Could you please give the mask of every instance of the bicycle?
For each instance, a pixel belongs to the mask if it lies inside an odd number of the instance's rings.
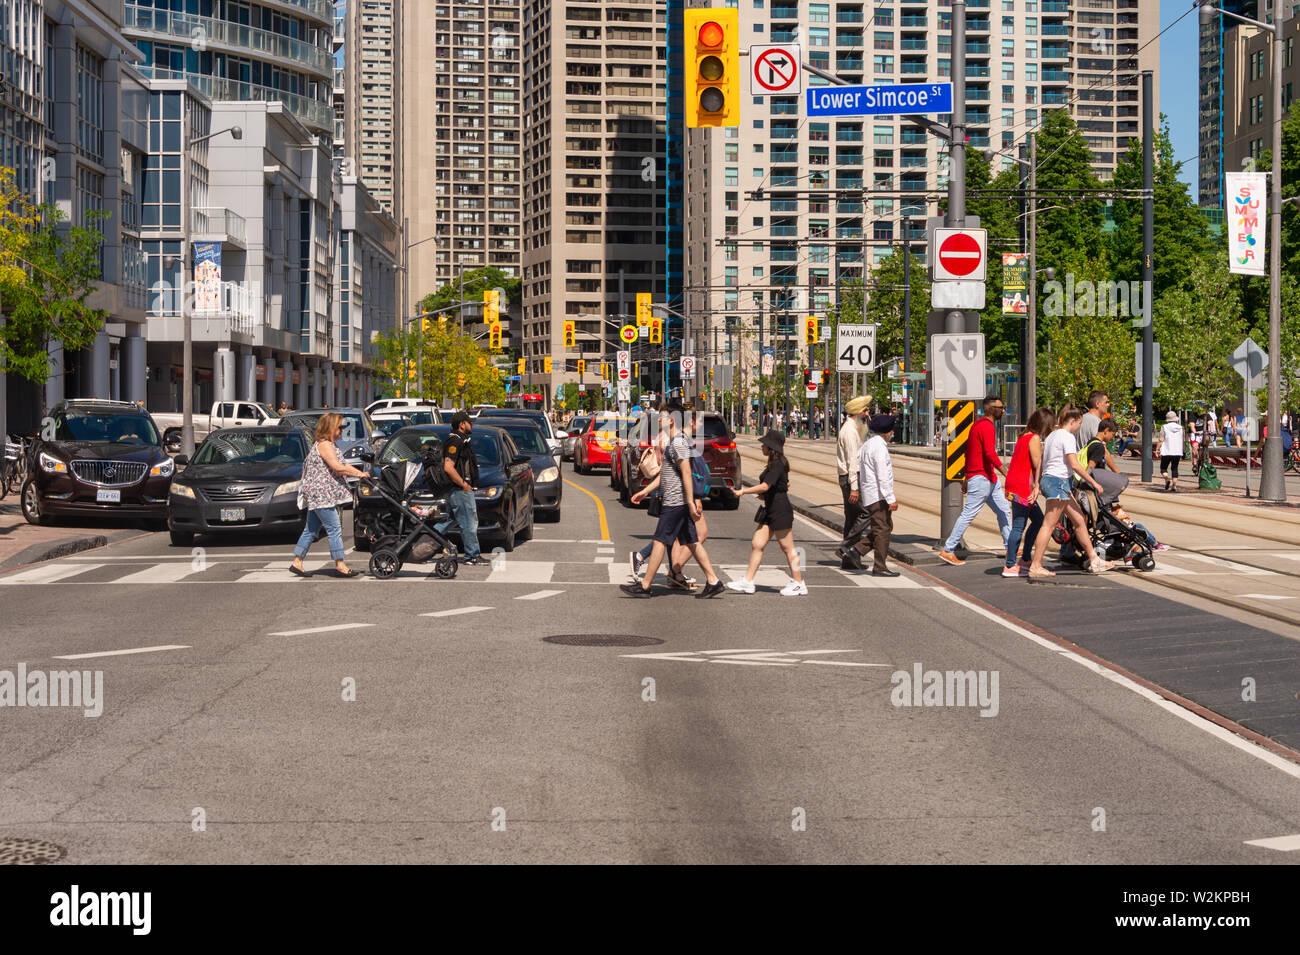
[[[1293,444],[1291,451],[1285,456],[1284,465],[1284,471],[1292,471],[1300,473],[1300,442]]]
[[[24,440],[20,437],[16,443],[6,437],[3,464],[3,468],[0,472],[0,501],[11,492],[21,489],[26,477],[26,449]]]

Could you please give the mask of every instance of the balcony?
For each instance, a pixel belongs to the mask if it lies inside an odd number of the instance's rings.
[[[797,147],[793,149],[783,148],[774,148],[770,151],[769,160],[771,164],[784,164],[782,163],[797,164],[799,161],[799,155]]]
[[[837,239],[862,239],[862,228],[853,226],[838,226],[835,231]]]
[[[178,79],[185,80],[209,98],[216,100],[255,100],[276,101],[284,103],[297,118],[310,128],[326,131],[333,129],[334,113],[332,105],[295,94],[256,84],[153,67],[141,64],[136,67],[144,76],[160,79]]]
[[[967,64],[966,71],[967,78],[986,78],[990,76],[990,67],[986,64]]]
[[[797,237],[798,233],[798,225],[781,225],[773,224],[770,230],[770,234],[774,237]]]
[[[1042,72],[1042,82],[1047,83],[1068,83],[1070,79],[1069,71],[1057,69],[1044,69]]]
[[[970,135],[968,145],[977,148],[987,148],[990,144],[990,137],[987,135]]]
[[[781,126],[779,127],[774,125],[771,129],[771,138],[781,140],[793,140],[798,138],[798,127],[793,127]]]
[[[968,41],[966,45],[966,50],[968,55],[983,56],[989,55],[991,51],[991,46],[988,42]]]
[[[1042,35],[1049,37],[1069,37],[1071,33],[1071,28],[1065,24],[1048,24],[1042,27]]]
[[[246,249],[246,222],[244,218],[228,209],[217,207],[193,207],[191,211],[191,241],[214,241],[239,249]]]
[[[772,43],[793,43],[797,42],[796,31],[786,28],[779,29],[773,28],[770,35]]]
[[[968,88],[967,93],[967,102],[988,102],[990,98],[989,90],[977,88]]]
[[[903,52],[910,51],[928,52],[928,39],[924,37],[902,37],[900,48]]]
[[[1045,92],[1042,97],[1043,106],[1063,106],[1068,105],[1069,99],[1068,94],[1055,92]]]
[[[901,157],[900,164],[901,168],[905,169],[912,168],[925,168],[927,164],[926,156],[913,156],[905,155]]]
[[[855,177],[839,175],[836,179],[836,189],[861,189],[863,186],[863,181],[861,177]]]
[[[780,200],[773,200],[768,204],[772,213],[798,213],[798,201],[793,199],[782,199]]]
[[[990,33],[990,21],[987,17],[976,19],[968,16],[966,28],[968,35],[974,33]]]
[[[922,192],[927,190],[927,183],[923,180],[907,179],[903,179],[900,184],[900,191],[911,191]],[[977,137],[970,137],[972,144]]]
[[[968,109],[966,117],[967,125],[981,126],[985,126],[989,125],[990,115],[988,109]]]
[[[849,214],[860,215],[863,211],[863,203],[860,201],[838,201],[836,204],[836,213],[842,215]]]
[[[1048,60],[1069,59],[1069,54],[1068,45],[1050,46],[1044,44],[1042,48],[1042,59]]]
[[[859,72],[863,70],[863,59],[850,57],[837,57],[836,62],[836,71],[851,72]]]
[[[1041,6],[1041,12],[1044,14],[1068,15],[1070,11],[1070,3],[1066,0],[1044,0]]]
[[[862,10],[838,10],[836,17],[836,22],[843,23],[860,23],[864,22],[864,16]],[[795,9],[797,14],[797,6]]]
[[[798,115],[799,111],[798,102],[790,103],[781,102],[774,99],[770,102],[770,115]]]
[[[863,142],[863,132],[859,129],[837,129],[835,138],[837,142]]]
[[[836,151],[836,164],[842,166],[861,166],[863,162],[862,152],[858,150],[844,149]]]
[[[927,25],[927,17],[924,15],[905,15],[900,17],[900,26],[904,28],[925,28]]]
[[[799,253],[797,249],[781,249],[773,248],[770,253],[770,260],[774,262],[799,262]]]
[[[928,69],[926,62],[903,62],[900,67],[900,73],[904,75],[927,75]]]
[[[236,51],[261,53],[265,58],[286,60],[327,76],[332,75],[333,59],[329,52],[301,41],[275,33],[214,18],[126,5],[124,29],[164,34],[170,37],[181,38],[188,44],[200,38],[206,43],[226,46]],[[332,21],[332,10],[326,2],[327,18]]]
[[[927,145],[927,133],[923,131],[908,129],[903,129],[901,135],[901,145]]]
[[[777,20],[785,19],[796,20],[800,17],[797,4],[796,6],[774,6],[771,13],[772,19]]]

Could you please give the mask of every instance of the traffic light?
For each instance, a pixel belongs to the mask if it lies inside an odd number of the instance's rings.
[[[812,373],[808,368],[803,371],[804,382],[805,388],[812,383]]]
[[[583,376],[585,373],[585,360],[581,358],[577,360],[577,372],[579,376]]]
[[[574,321],[565,321],[563,327],[563,341],[564,347],[575,347],[576,343],[576,325]]]
[[[633,375],[635,379],[639,382],[640,377],[639,368],[639,362],[635,362],[633,365]]]
[[[486,367],[486,359],[480,355],[478,358],[478,365],[481,367]]]
[[[636,294],[636,325],[639,327],[650,326],[652,319],[651,307],[652,301],[651,293],[645,292],[640,292]]]
[[[498,322],[493,322],[489,327],[489,346],[491,350],[499,350],[501,346],[501,324]]]
[[[653,319],[650,325],[649,339],[651,344],[661,344],[663,339],[663,319]]]
[[[602,362],[600,366],[601,376],[602,380],[609,380],[609,363]]]
[[[517,365],[517,374],[521,376],[525,373],[525,369],[526,361],[524,358],[519,358]]]
[[[483,293],[484,311],[483,309],[484,322],[489,325],[499,324],[499,292],[495,289],[485,289]]]
[[[552,361],[552,357],[548,355],[544,357],[544,374],[551,374],[553,365]]]
[[[738,10],[734,8],[698,8],[684,10],[684,31],[685,65],[687,73],[684,103],[688,128],[739,126],[740,91],[739,86],[739,29]]]
[[[463,373],[458,373],[457,378],[457,382],[458,388],[463,389],[466,384],[466,375]]]
[[[809,316],[806,321],[805,326],[805,344],[816,344],[819,340],[819,336],[818,319],[814,316]]]
[[[821,380],[822,388],[826,389],[830,387],[831,377],[831,370],[823,370],[821,373]]]

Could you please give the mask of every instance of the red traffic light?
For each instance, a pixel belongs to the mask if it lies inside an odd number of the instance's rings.
[[[698,36],[700,44],[706,48],[713,49],[721,47],[725,39],[725,32],[721,24],[715,21],[707,21],[700,27]]]

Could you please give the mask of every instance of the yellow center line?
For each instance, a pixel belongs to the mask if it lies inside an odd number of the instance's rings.
[[[611,540],[609,533],[605,508],[603,502],[593,493],[587,489],[567,479],[563,479],[565,484],[589,496],[596,504],[599,519],[600,539],[604,541]]]

